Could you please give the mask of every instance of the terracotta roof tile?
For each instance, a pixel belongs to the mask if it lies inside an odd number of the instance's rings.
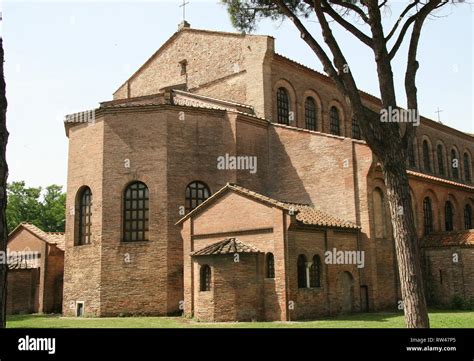
[[[18,229],[22,227],[28,230],[32,233],[36,235],[41,239],[49,244],[53,245],[63,251],[65,250],[65,234],[62,232],[45,232],[40,229],[34,225],[26,222],[23,222],[14,229],[10,234],[10,235],[17,231]]]
[[[422,241],[422,247],[438,247],[461,246],[474,246],[474,229],[469,230],[458,231],[444,232],[438,232],[432,233],[424,237]]]
[[[434,181],[451,185],[458,187],[464,188],[469,190],[474,191],[474,186],[469,185],[449,180],[435,176],[411,170],[407,170],[407,173],[414,176],[425,179],[433,180]]]
[[[353,223],[334,216],[321,210],[315,208],[310,205],[281,201],[275,199],[234,184],[229,183],[219,190],[204,202],[186,215],[176,223],[179,224],[193,214],[197,213],[225,192],[231,190],[259,201],[284,210],[295,213],[296,219],[300,224],[325,227],[330,227],[350,229],[356,230],[361,228],[359,226]]]
[[[205,247],[202,249],[191,253],[192,256],[222,255],[224,254],[247,253],[261,253],[261,251],[256,248],[252,246],[247,245],[235,238],[228,238],[223,240]]]

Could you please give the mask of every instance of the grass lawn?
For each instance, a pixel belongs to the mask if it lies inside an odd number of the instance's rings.
[[[286,322],[250,322],[228,323],[202,323],[180,317],[128,317],[106,318],[69,318],[56,315],[17,315],[9,316],[7,320],[7,328],[404,328],[403,313],[365,313],[345,316],[335,318],[310,321]],[[431,328],[474,328],[474,311],[440,311],[430,311]]]

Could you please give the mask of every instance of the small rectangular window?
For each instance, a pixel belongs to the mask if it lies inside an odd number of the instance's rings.
[[[79,301],[77,302],[76,303],[76,317],[83,317],[84,315],[84,303],[83,301]]]
[[[185,60],[183,60],[179,62],[181,69],[181,75],[186,75],[187,73],[187,60],[183,59]]]

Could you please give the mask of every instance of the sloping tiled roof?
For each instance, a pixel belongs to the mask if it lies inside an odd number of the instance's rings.
[[[334,216],[313,207],[307,204],[303,204],[279,201],[275,199],[234,184],[228,183],[222,188],[200,205],[186,215],[177,222],[177,225],[192,215],[197,213],[223,194],[228,191],[232,191],[269,205],[275,207],[294,213],[298,222],[305,225],[351,229],[357,230],[361,228],[353,223]]]
[[[458,231],[444,232],[438,232],[432,233],[428,235],[423,238],[422,243],[423,247],[438,247],[461,246],[474,246],[474,228],[469,230]]]
[[[205,247],[202,249],[191,253],[192,256],[222,255],[224,254],[247,253],[261,253],[261,251],[256,248],[252,246],[247,245],[235,238],[228,238],[223,240]]]
[[[415,171],[411,170],[407,170],[407,174],[412,175],[417,177],[434,181],[451,185],[458,187],[464,188],[469,190],[474,191],[474,186],[469,185],[449,180],[435,176]]]
[[[55,246],[59,249],[63,251],[65,250],[65,236],[63,232],[45,232],[40,229],[34,225],[26,222],[21,222],[9,235],[9,237],[15,233],[21,228],[23,228],[29,231],[47,243]]]

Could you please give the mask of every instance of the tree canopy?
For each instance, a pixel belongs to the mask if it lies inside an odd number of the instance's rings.
[[[21,222],[28,222],[35,225],[44,231],[49,232],[63,232],[65,228],[65,208],[66,194],[62,192],[62,186],[56,185],[50,185],[43,189],[42,187],[27,187],[24,181],[8,183],[7,188],[7,193],[8,201],[6,213],[7,215],[7,222],[9,233]]]

